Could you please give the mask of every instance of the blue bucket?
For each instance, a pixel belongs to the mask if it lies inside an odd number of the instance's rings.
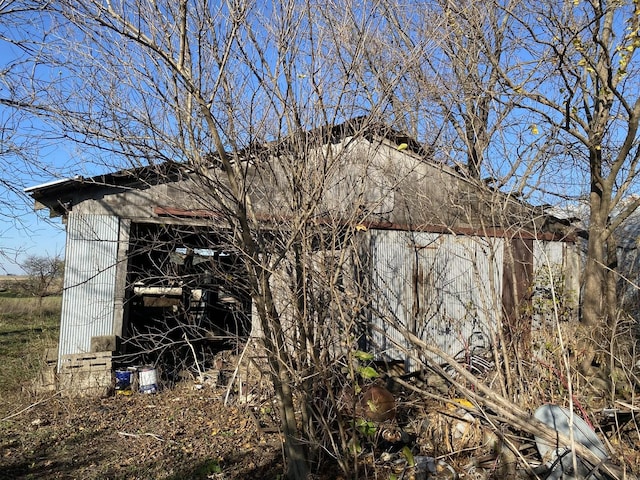
[[[128,370],[116,370],[115,375],[115,389],[117,394],[121,394],[130,395],[132,391],[131,385],[132,383],[132,372]]]

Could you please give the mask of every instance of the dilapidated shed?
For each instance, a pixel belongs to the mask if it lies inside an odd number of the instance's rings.
[[[535,303],[561,278],[563,291],[577,294],[579,287],[579,257],[570,231],[562,229],[543,212],[433,159],[433,153],[391,128],[358,120],[247,148],[233,155],[243,170],[246,190],[258,223],[268,232],[292,228],[296,211],[290,197],[302,189],[314,201],[313,214],[303,219],[306,224],[334,226],[336,231],[352,235],[350,267],[356,277],[359,300],[354,308],[361,347],[374,351],[380,358],[405,359],[413,354],[403,340],[403,328],[454,355],[473,346],[487,346],[496,340],[496,325],[509,325],[504,337],[527,344],[536,325]],[[156,339],[181,340],[186,325],[198,338],[206,338],[212,350],[236,338],[260,333],[252,314],[251,292],[245,288],[237,255],[227,240],[232,224],[215,202],[224,202],[222,167],[212,155],[192,164],[166,163],[86,178],[78,177],[27,188],[38,208],[47,208],[52,216],[63,216],[67,230],[63,307],[59,343],[59,362],[71,355],[108,350],[123,354],[139,351],[154,352],[166,347]],[[306,180],[296,185],[288,169],[304,163]],[[302,150],[294,147],[303,142],[305,159],[295,158]],[[309,173],[321,175],[321,181],[314,180]],[[286,283],[286,269],[279,277]]]

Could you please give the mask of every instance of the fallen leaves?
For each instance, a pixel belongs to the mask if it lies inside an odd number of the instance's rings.
[[[167,478],[168,471],[176,478],[207,478],[198,475],[206,470],[210,474],[218,472],[211,459],[224,470],[225,478],[250,478],[252,470],[274,471],[271,479],[282,473],[280,443],[261,434],[243,407],[233,406],[225,407],[216,392],[210,390],[209,395],[175,389],[152,395],[115,396],[101,399],[59,399],[39,405],[3,424],[0,443],[0,478],[19,478],[34,474],[43,480],[64,477],[92,479],[105,478]]]

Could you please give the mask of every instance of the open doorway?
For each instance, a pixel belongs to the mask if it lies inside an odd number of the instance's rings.
[[[193,226],[145,224],[132,224],[128,265],[123,352],[128,364],[148,364],[159,366],[169,381],[185,371],[205,370],[210,367],[217,353],[223,350],[237,350],[251,332],[251,300],[240,259],[218,233],[206,228]]]

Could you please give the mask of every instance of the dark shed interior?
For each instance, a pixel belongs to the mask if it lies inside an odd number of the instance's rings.
[[[237,255],[225,248],[221,237],[210,229],[181,225],[166,225],[135,223],[131,225],[122,349],[127,364],[149,364],[160,366],[164,374],[170,379],[183,370],[192,370],[196,360],[201,369],[209,368],[215,354],[220,351],[237,349],[240,341],[251,333],[251,300]]]

